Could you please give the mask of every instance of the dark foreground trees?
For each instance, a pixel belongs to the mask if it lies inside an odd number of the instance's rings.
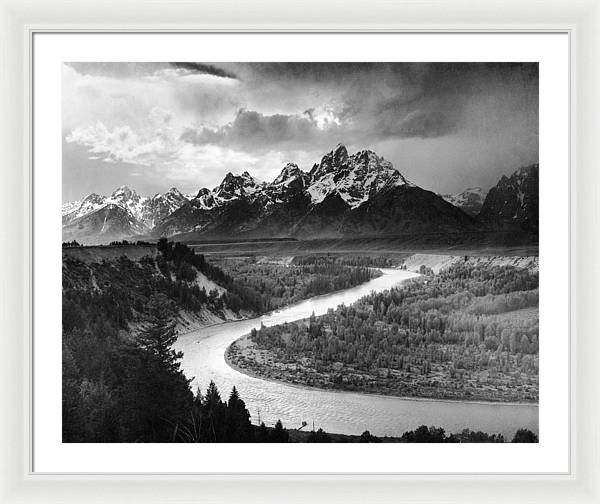
[[[82,354],[87,354],[89,359],[80,359],[82,365],[78,366],[71,347],[82,350],[77,341],[68,340],[63,345],[63,442],[247,442],[253,440],[253,431],[248,412],[235,387],[227,402],[223,402],[215,384],[211,382],[204,396],[198,391],[194,397],[189,387],[189,381],[181,371],[179,361],[182,355],[172,349],[176,336],[169,299],[162,295],[152,297],[148,305],[148,325],[134,341],[121,340],[108,334],[94,344],[91,338],[83,346]]]
[[[209,384],[204,394],[199,390],[193,395],[179,365],[180,354],[172,350],[174,332],[166,300],[159,297],[153,300],[153,321],[134,344],[123,344],[112,349],[112,364],[98,381],[83,377],[68,347],[63,345],[63,442],[144,442],[285,443],[292,442],[289,432],[279,419],[273,427],[268,427],[263,423],[258,427],[251,424],[249,413],[235,386],[225,402],[214,382]],[[379,438],[366,431],[360,436],[345,436],[327,433],[321,429],[308,433],[296,431],[293,442],[321,443],[342,442],[376,443],[382,441],[416,443],[505,442],[503,436],[465,430],[458,434],[447,435],[442,428],[422,426],[413,431],[407,431],[399,438]],[[519,429],[511,442],[537,442],[537,435],[526,429]]]
[[[512,440],[513,443],[538,443],[538,436],[530,430],[526,429],[519,429],[515,434]]]
[[[173,351],[172,346],[176,339],[175,325],[170,315],[172,311],[168,298],[164,296],[157,296],[152,298],[149,304],[149,327],[140,334],[132,348],[125,349],[123,363],[123,381],[117,392],[117,396],[120,400],[122,434],[126,439],[150,442],[167,442],[173,440],[179,426],[185,422],[193,397],[189,387],[189,381],[180,369],[179,360],[183,354]]]
[[[447,435],[443,429],[423,426],[405,433],[399,438],[379,438],[366,431],[360,436],[345,436],[326,433],[321,429],[308,433],[294,431],[294,440],[279,419],[273,427],[252,425],[246,405],[234,386],[227,400],[223,400],[215,383],[211,381],[203,395],[199,389],[194,396],[190,390],[189,382],[182,373],[179,362],[181,355],[171,349],[175,336],[167,300],[157,295],[151,302],[152,317],[147,328],[135,342],[116,344],[110,348],[109,365],[103,366],[99,378],[87,374],[79,368],[68,346],[63,345],[63,442],[187,442],[244,443],[248,442],[271,443],[304,442],[315,443],[348,442],[374,443],[383,441],[417,443],[504,442],[504,438],[500,435],[464,430],[460,433]],[[519,429],[511,442],[537,442],[537,435],[526,429]]]

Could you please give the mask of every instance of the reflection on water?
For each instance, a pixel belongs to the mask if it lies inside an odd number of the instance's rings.
[[[225,349],[235,340],[261,324],[274,325],[309,317],[313,311],[317,316],[343,303],[348,304],[371,292],[389,289],[416,274],[402,270],[382,269],[384,275],[362,285],[336,293],[316,297],[259,318],[216,325],[183,335],[178,339],[175,348],[184,352],[182,367],[187,376],[194,379],[191,387],[205,390],[211,379],[215,381],[223,396],[227,396],[234,384],[245,402],[254,422],[263,421],[268,425],[280,418],[287,428],[298,428],[303,421],[329,432],[357,435],[368,429],[374,435],[399,435],[422,424],[443,427],[448,432],[457,432],[465,428],[510,436],[521,426],[538,432],[538,405],[516,405],[442,401],[414,400],[354,393],[328,391],[296,387],[259,379],[238,372],[227,365],[224,359]]]

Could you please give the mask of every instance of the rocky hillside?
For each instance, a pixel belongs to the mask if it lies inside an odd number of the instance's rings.
[[[509,177],[503,176],[497,184],[488,193],[478,218],[483,222],[494,227],[513,227],[537,233],[539,225],[539,164],[534,164],[517,170]]]
[[[142,328],[147,318],[146,310],[151,298],[162,295],[163,303],[169,304],[180,331],[204,325],[238,319],[251,312],[236,293],[236,287],[228,276],[218,268],[206,262],[202,256],[196,255],[184,245],[178,244],[160,250],[155,247],[92,247],[63,249],[62,277],[63,281],[63,326],[66,331],[89,327],[83,321],[97,317],[111,320],[114,325],[127,333],[131,332],[135,335],[138,329]],[[228,290],[224,285],[233,287]]]

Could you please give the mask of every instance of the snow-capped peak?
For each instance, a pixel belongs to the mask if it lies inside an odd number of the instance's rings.
[[[197,207],[201,209],[210,209],[216,206],[216,202],[213,193],[214,192],[207,188],[201,188],[195,196],[195,197],[190,200]],[[214,191],[218,190],[217,186]]]
[[[341,165],[345,163],[348,159],[348,152],[346,148],[342,143],[338,143],[333,151],[332,150],[333,156],[333,160],[336,165]]]
[[[308,190],[313,203],[319,203],[330,194],[337,193],[350,207],[355,208],[365,202],[374,194],[386,188],[404,185],[411,185],[400,172],[395,169],[391,163],[370,150],[362,150],[349,156],[345,145],[339,144],[336,148],[322,158],[321,163],[314,166],[310,173],[311,177],[311,183]]]
[[[323,156],[320,163],[314,165],[310,173],[312,181],[317,180],[324,177],[333,172],[346,168],[348,159],[348,153],[346,147],[339,143],[336,148]]]
[[[335,195],[352,208],[356,208],[378,193],[395,187],[412,185],[391,163],[370,150],[365,149],[351,155],[343,144],[339,144],[332,150],[323,156],[319,164],[315,164],[309,173],[304,172],[294,163],[287,163],[272,183],[263,182],[258,183],[247,170],[238,175],[229,172],[214,189],[201,188],[195,196],[186,197],[177,188],[172,187],[164,193],[158,193],[150,197],[141,196],[127,186],[118,187],[109,197],[91,194],[81,200],[63,205],[63,224],[69,224],[79,218],[104,207],[117,206],[127,211],[137,229],[151,230],[177,210],[189,202],[194,209],[208,212],[236,201],[245,199],[252,204],[258,204],[267,209],[290,202],[296,209],[306,205],[308,196],[313,205],[318,204],[330,195]]]
[[[442,194],[441,196],[447,201],[451,202],[455,201],[458,202],[463,201],[471,197],[475,197],[483,199],[485,197],[485,193],[481,187],[472,187],[468,188],[461,192],[453,195],[451,194]]]
[[[127,186],[125,185],[124,185],[119,187],[112,193],[111,198],[122,198],[126,199],[133,198],[139,198],[138,194]]]
[[[273,182],[273,185],[279,185],[283,184],[288,185],[292,180],[300,177],[301,178],[304,174],[296,164],[292,163],[287,163],[280,173]]]
[[[169,205],[178,208],[182,204],[188,199],[177,189],[173,187],[163,194],[158,193],[152,197],[151,201],[155,203],[161,203]]]
[[[92,202],[97,203],[102,201],[106,198],[103,196],[101,196],[95,193],[91,193],[85,197],[82,201],[85,202]]]
[[[69,202],[62,205],[62,217],[68,221],[71,221],[96,210],[104,206],[107,198],[105,196],[101,196],[95,193],[91,193],[79,201]]]
[[[102,208],[119,207],[127,211],[130,216],[141,226],[149,229],[153,227],[157,221],[168,215],[183,205],[188,200],[175,187],[163,194],[158,193],[152,197],[141,197],[133,190],[126,186],[120,186],[108,197],[92,193],[79,201],[65,203],[62,207],[63,222],[69,222],[89,214]]]
[[[230,171],[225,177],[219,186],[214,190],[214,195],[217,200],[229,200],[252,194],[257,191],[257,186],[256,182],[249,173],[246,171],[239,175],[233,175]]]
[[[474,216],[478,214],[482,207],[485,199],[486,193],[481,187],[472,187],[466,189],[460,193],[454,194],[442,194],[440,195],[443,199],[466,212],[468,214]]]

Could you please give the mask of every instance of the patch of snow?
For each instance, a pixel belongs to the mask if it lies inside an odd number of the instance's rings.
[[[314,205],[323,201],[330,194],[337,193],[350,207],[355,208],[366,202],[373,195],[387,188],[402,186],[415,186],[407,180],[390,162],[368,150],[360,151],[348,157],[345,147],[339,145],[335,150],[324,156],[320,164],[315,166],[311,172],[312,179],[307,191]]]
[[[326,196],[330,194],[336,190],[336,184],[334,180],[334,173],[329,173],[316,182],[311,185],[307,190],[307,191],[310,196],[313,203],[319,203],[323,201]]]
[[[482,188],[478,187],[468,188],[462,192],[454,195],[448,194],[441,194],[440,196],[445,200],[455,206],[460,208],[470,203],[479,202],[481,205],[485,199],[486,193]]]
[[[172,188],[164,194],[157,194],[152,197],[139,196],[136,192],[125,186],[120,186],[109,197],[97,195],[93,193],[87,196],[83,200],[66,203],[62,205],[62,215],[64,220],[69,222],[111,205],[117,206],[127,211],[133,220],[135,228],[143,231],[153,227],[158,216],[166,217],[182,206],[188,199],[175,188]]]

